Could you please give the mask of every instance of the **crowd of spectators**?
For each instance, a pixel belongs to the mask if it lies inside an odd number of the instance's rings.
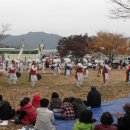
[[[95,86],[92,86],[90,91],[87,95],[86,100],[82,101],[81,99],[73,97],[65,97],[62,101],[58,93],[57,92],[53,92],[50,100],[45,98],[43,98],[38,94],[34,95],[32,99],[32,100],[28,97],[24,97],[20,102],[20,106],[16,110],[12,108],[9,102],[3,99],[2,95],[0,95],[0,118],[1,120],[5,120],[14,119],[14,123],[17,124],[29,125],[33,125],[35,130],[56,130],[55,125],[55,119],[68,120],[73,120],[77,119],[73,127],[73,130],[130,130],[130,103],[125,104],[125,106],[123,106],[125,113],[126,114],[122,115],[119,112],[115,113],[117,120],[118,120],[116,124],[113,124],[114,120],[112,114],[106,111],[107,112],[102,113],[101,117],[100,118],[100,124],[96,123],[95,124],[96,120],[93,116],[93,113],[90,108],[100,107],[101,105],[101,95],[99,91],[97,90]]]

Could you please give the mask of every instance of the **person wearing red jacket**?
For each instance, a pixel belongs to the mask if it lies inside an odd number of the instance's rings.
[[[17,113],[17,118],[15,120],[16,125],[17,124],[21,124],[28,125],[35,124],[36,120],[36,109],[32,104],[30,101],[30,98],[28,101],[28,98],[23,98],[25,99],[21,100],[20,104],[20,108],[18,109],[16,113]]]

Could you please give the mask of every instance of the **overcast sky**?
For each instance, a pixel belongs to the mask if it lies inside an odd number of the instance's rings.
[[[127,21],[117,19],[115,20],[109,18],[108,15],[110,15],[110,10],[112,7],[110,0],[0,0],[0,24],[11,24],[10,29],[8,32],[10,34],[17,35],[24,34],[30,32],[42,32],[58,34],[63,36],[67,36],[75,34],[83,34],[88,33],[89,36],[94,35],[99,31],[108,31],[116,33],[122,33],[126,36],[130,36],[130,20],[125,20]]]

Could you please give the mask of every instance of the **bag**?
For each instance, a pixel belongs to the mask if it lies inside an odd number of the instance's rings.
[[[51,66],[52,71],[55,67],[56,66]]]
[[[42,77],[40,74],[37,74],[37,78],[39,81]]]
[[[21,73],[20,72],[16,72],[17,79],[18,78],[22,77],[21,76]]]

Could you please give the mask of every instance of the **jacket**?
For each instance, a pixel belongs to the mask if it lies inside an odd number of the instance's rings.
[[[15,113],[12,111],[14,111],[11,107],[9,102],[4,100],[1,100],[0,103],[0,119],[3,120],[7,120],[11,118],[12,118],[12,115],[13,117]]]
[[[92,123],[88,123],[88,125],[86,122],[86,124],[82,122],[81,123],[78,119],[74,125],[73,130],[94,130],[94,127]]]
[[[59,98],[52,98],[50,102],[50,110],[57,109],[61,109],[62,103],[61,99]]]
[[[99,124],[95,126],[95,130],[117,130],[117,127],[112,125],[105,125]]]
[[[130,113],[126,113],[124,116],[118,119],[118,130],[130,130]]]
[[[91,106],[92,108],[96,107],[100,107],[101,103],[101,94],[96,90],[92,90],[94,91],[90,91],[87,96],[87,102],[88,106]]]
[[[37,117],[35,127],[37,130],[56,130],[54,124],[55,120],[54,117],[54,113],[51,111],[47,109],[49,108],[43,107],[41,108],[37,108],[36,112],[37,110]]]
[[[28,125],[33,124],[36,122],[36,108],[29,102],[18,110],[23,111],[26,113],[24,117],[22,119],[22,124]]]
[[[83,100],[76,98],[78,99],[75,99],[72,103],[76,117],[80,117],[78,116],[80,115],[82,111],[86,110],[87,108],[83,102],[81,101]]]

